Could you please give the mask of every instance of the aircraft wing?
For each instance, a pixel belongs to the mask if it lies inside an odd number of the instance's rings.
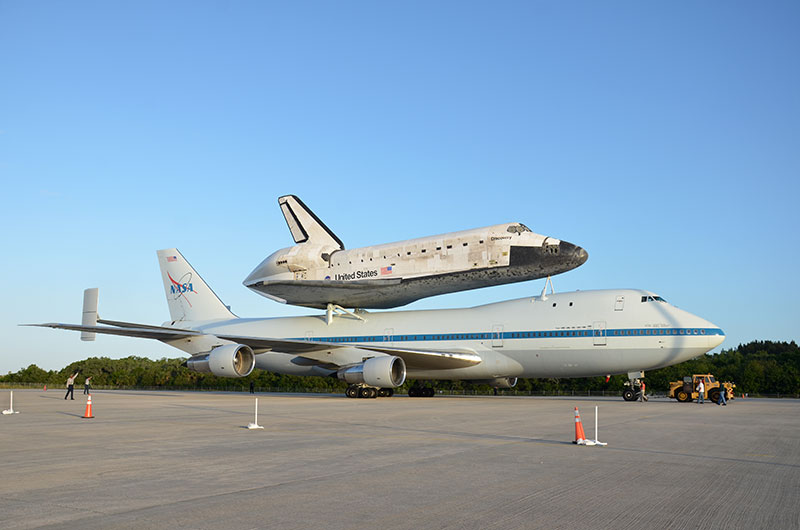
[[[336,359],[336,350],[346,348],[397,356],[403,359],[409,368],[420,369],[446,369],[461,368],[481,363],[482,359],[475,351],[463,349],[445,350],[423,350],[355,344],[264,338],[217,334],[218,338],[242,344],[246,344],[255,350],[267,350],[295,355],[326,364],[342,365]]]
[[[221,334],[213,334],[217,338],[249,346],[258,353],[269,351],[297,355],[321,364],[342,366],[351,362],[338,360],[335,350],[346,348],[397,356],[404,360],[408,368],[417,369],[454,369],[478,364],[483,361],[475,351],[463,349],[443,350],[428,350],[353,344],[257,337]],[[114,322],[119,327],[78,325],[60,323],[26,324],[31,326],[87,332],[169,341],[201,336],[205,334],[197,331],[120,322]]]
[[[467,367],[481,363],[482,359],[475,351],[466,349],[450,350],[420,350],[386,347],[359,346],[359,349],[383,353],[390,355],[394,355],[401,358],[405,361],[407,367],[414,369],[450,369]]]

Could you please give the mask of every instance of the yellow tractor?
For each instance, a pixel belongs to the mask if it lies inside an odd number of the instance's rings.
[[[725,396],[727,400],[733,399],[735,384],[728,382],[718,382],[712,374],[695,374],[691,376],[684,377],[683,381],[678,381],[670,382],[669,394],[668,397],[674,398],[680,402],[691,402],[697,399],[699,394],[696,389],[701,378],[704,380],[704,399],[708,399],[715,403],[719,402],[721,393],[726,392]]]

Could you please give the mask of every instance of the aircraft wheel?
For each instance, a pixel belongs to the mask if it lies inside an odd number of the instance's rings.
[[[387,396],[385,397],[392,397],[394,393],[394,389],[390,388],[389,388],[385,390],[387,390]]]
[[[360,387],[358,390],[358,397],[361,398],[369,398],[370,396],[370,391],[369,387]]]
[[[432,388],[427,388],[425,389],[424,390],[424,394],[422,394],[426,397],[433,397],[435,393],[435,390]]]
[[[349,398],[358,398],[359,396],[359,391],[358,387],[353,386],[349,386],[346,390],[345,395]]]
[[[390,388],[379,388],[377,396],[380,397],[389,397],[393,394],[393,390]]]
[[[636,398],[636,394],[633,389],[629,388],[627,388],[623,391],[622,396],[625,401],[634,401]]]
[[[371,399],[373,398],[377,398],[378,396],[378,389],[369,387],[371,388],[367,388],[368,392],[366,397]]]

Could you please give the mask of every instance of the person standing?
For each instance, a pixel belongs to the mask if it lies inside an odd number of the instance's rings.
[[[66,383],[67,387],[67,392],[64,399],[66,400],[69,395],[70,399],[74,400],[74,382],[79,372],[76,372],[68,378]]]
[[[721,405],[725,406],[727,401],[727,389],[723,386],[721,386],[721,390],[718,402],[716,404]]]
[[[251,380],[249,386],[249,392],[250,394],[254,394],[254,381]]]
[[[648,399],[646,395],[646,385],[644,381],[642,381],[640,387],[640,402],[648,401]]]
[[[85,379],[84,390],[84,394],[90,394],[91,392],[90,381],[92,377],[93,376],[90,376]]]
[[[704,402],[704,393],[705,389],[704,384],[704,378],[700,378],[696,389],[698,392],[698,404],[703,404]]]

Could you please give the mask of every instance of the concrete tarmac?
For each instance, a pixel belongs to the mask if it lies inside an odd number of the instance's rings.
[[[800,528],[800,402],[792,400],[733,400],[728,406],[685,404],[664,400],[632,404],[616,399],[500,397],[462,397],[354,399],[331,395],[258,395],[260,431],[243,428],[253,420],[254,398],[248,394],[102,391],[93,393],[93,419],[83,419],[86,398],[76,391],[76,401],[64,401],[62,391],[14,391],[14,407],[20,414],[0,417],[0,528],[136,528],[236,529],[257,528],[303,529],[538,528],[667,528],[671,530],[706,528]],[[574,446],[574,406],[579,407],[587,435],[593,437],[595,404],[600,408],[599,437],[608,447]],[[8,390],[0,391],[0,408],[7,408]]]

